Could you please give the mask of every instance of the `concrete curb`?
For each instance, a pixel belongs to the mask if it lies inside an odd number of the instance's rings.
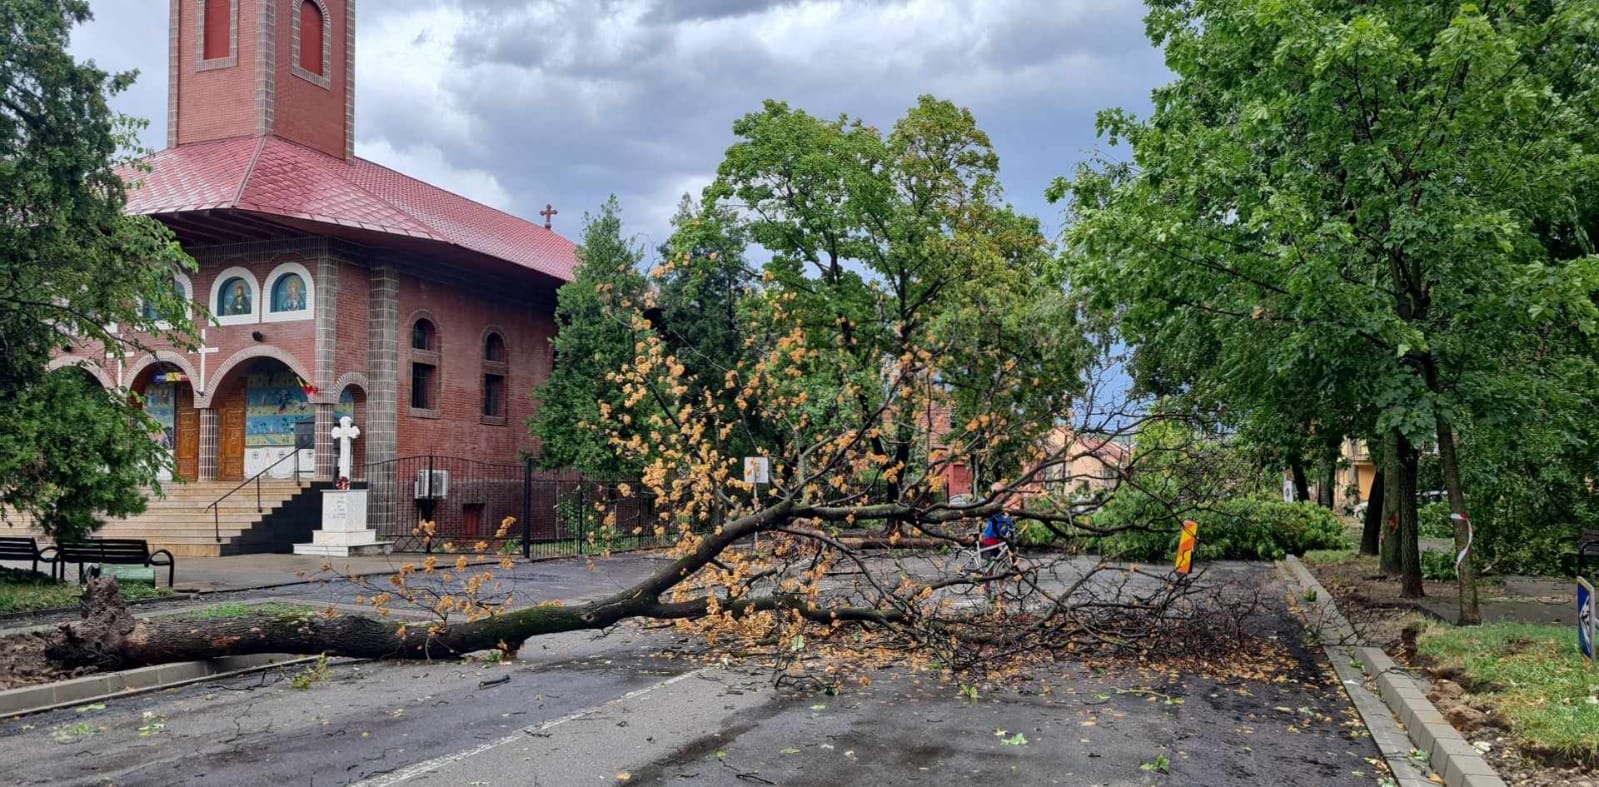
[[[118,698],[219,678],[245,674],[275,667],[314,661],[316,657],[265,654],[261,655],[226,657],[212,660],[169,664],[95,675],[49,684],[0,691],[0,719],[4,719],[109,699]]]
[[[1311,604],[1316,614],[1311,623],[1320,623],[1320,635],[1329,656],[1375,738],[1379,735],[1355,696],[1355,689],[1370,696],[1360,681],[1344,678],[1344,670],[1354,673],[1349,666],[1351,660],[1357,662],[1366,676],[1375,681],[1392,719],[1397,719],[1403,726],[1415,750],[1427,753],[1430,765],[1448,787],[1507,787],[1505,783],[1482,757],[1431,703],[1421,685],[1379,648],[1360,646],[1352,627],[1337,609],[1332,597],[1295,556],[1289,556],[1283,561],[1289,573],[1305,591],[1315,593]],[[1391,769],[1395,768],[1395,756],[1378,740]],[[1407,765],[1412,762],[1407,752],[1398,752],[1398,759]],[[1395,776],[1403,787],[1411,787],[1396,769]]]

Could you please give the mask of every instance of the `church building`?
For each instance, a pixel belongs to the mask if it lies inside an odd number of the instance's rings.
[[[252,478],[335,481],[333,428],[346,415],[362,430],[353,448],[352,475],[381,463],[434,452],[511,465],[535,448],[524,423],[534,408],[531,392],[551,373],[556,289],[574,275],[574,245],[544,225],[534,224],[354,156],[356,0],[170,0],[167,147],[147,160],[148,171],[128,170],[128,212],[153,216],[171,228],[200,268],[173,281],[202,319],[201,346],[192,350],[159,344],[117,360],[92,348],[68,348],[53,365],[82,367],[106,386],[135,395],[161,424],[184,488],[226,489]]]

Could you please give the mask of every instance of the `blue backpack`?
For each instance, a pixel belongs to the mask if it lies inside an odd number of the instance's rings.
[[[1016,520],[1001,510],[990,516],[987,521],[983,536],[992,539],[1000,539],[1008,541],[1014,537],[1016,529]]]

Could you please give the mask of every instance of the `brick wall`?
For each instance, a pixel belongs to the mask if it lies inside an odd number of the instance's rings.
[[[169,120],[176,119],[176,143],[184,143],[256,134],[261,107],[258,93],[256,64],[260,45],[254,33],[262,2],[282,2],[278,0],[237,0],[237,31],[234,55],[225,62],[202,62],[200,25],[201,7],[198,0],[178,0],[176,66],[170,69],[170,76],[175,77],[169,88],[175,98]]]
[[[283,4],[276,15],[275,102],[274,130],[277,135],[340,158],[347,157],[346,133],[348,38],[346,34],[346,0],[320,0],[331,30],[327,38],[330,55],[325,73],[327,86],[323,86],[297,73],[298,60],[294,55],[296,20],[294,9],[301,0],[280,0]]]
[[[553,310],[546,299],[529,292],[525,300],[504,300],[411,275],[401,277],[398,300],[398,375],[397,396],[401,425],[398,437],[399,456],[440,453],[489,461],[514,461],[520,453],[535,448],[524,424],[533,411],[531,392],[549,376],[549,343],[554,334]],[[434,320],[439,333],[439,391],[437,416],[411,414],[411,326],[422,315]],[[502,334],[509,355],[505,424],[484,424],[482,409],[485,339],[490,328]]]
[[[208,5],[202,0],[176,0],[170,34],[174,42],[169,67],[169,145],[232,137],[272,133],[341,158],[350,156],[353,137],[353,97],[350,75],[354,58],[353,0],[320,0],[328,23],[326,68],[323,76],[296,73],[296,9],[302,0],[226,0],[219,6]],[[235,13],[230,57],[203,61],[201,23],[205,8],[224,7]]]

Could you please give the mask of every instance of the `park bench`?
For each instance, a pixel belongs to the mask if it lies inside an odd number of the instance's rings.
[[[1584,529],[1579,537],[1576,555],[1576,574],[1580,576],[1584,575],[1584,569],[1588,563],[1599,564],[1599,530],[1591,529]]]
[[[35,538],[31,537],[2,537],[0,541],[0,560],[31,561],[33,571],[38,572],[38,565],[41,561],[54,564],[57,560],[54,547],[46,547],[41,550]]]
[[[79,568],[79,583],[83,582],[86,564],[136,565],[154,568],[161,566],[168,567],[168,586],[173,586],[175,567],[175,562],[172,554],[166,550],[158,550],[152,553],[146,541],[137,539],[89,539],[79,542],[68,542],[60,544],[57,551],[57,560],[64,578],[65,563],[77,563]]]

